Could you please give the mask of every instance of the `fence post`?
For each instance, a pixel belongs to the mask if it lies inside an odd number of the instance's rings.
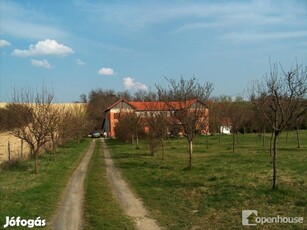
[[[11,164],[11,152],[10,145],[10,141],[8,141],[8,157],[9,167]]]
[[[21,152],[21,158],[23,158],[23,140],[21,140],[21,149],[20,154]]]

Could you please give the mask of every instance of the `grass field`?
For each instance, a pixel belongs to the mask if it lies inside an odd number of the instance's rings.
[[[97,139],[96,143],[96,147],[91,160],[88,167],[88,171],[85,183],[85,226],[84,228],[89,230],[104,229],[112,230],[123,229],[135,229],[133,221],[126,216],[113,195],[107,179],[106,173],[106,169],[102,150],[101,141]]]
[[[115,140],[111,140],[107,142],[112,151],[112,155],[117,165],[134,189],[143,199],[153,218],[157,219],[160,224],[168,229],[244,229],[248,227],[242,225],[242,210],[258,210],[258,216],[265,217],[273,216],[304,217],[304,224],[267,224],[253,229],[307,229],[307,212],[307,131],[301,131],[301,149],[297,148],[295,133],[289,133],[287,143],[285,135],[280,136],[279,141],[277,190],[271,191],[272,173],[272,161],[268,151],[269,137],[268,134],[263,148],[262,141],[257,134],[240,135],[235,154],[232,153],[232,136],[222,136],[220,143],[217,136],[210,136],[207,150],[205,137],[197,137],[194,143],[193,170],[187,170],[187,152],[188,146],[185,138],[171,139],[166,142],[166,159],[162,161],[160,152],[155,158],[150,156],[147,142],[141,142],[141,148],[137,149],[129,144],[122,144]]]
[[[8,216],[19,216],[25,219],[34,219],[38,216],[47,220],[47,224],[56,210],[58,204],[61,198],[61,195],[65,188],[68,180],[75,168],[81,160],[89,144],[89,140],[84,140],[78,145],[71,143],[66,146],[65,151],[61,148],[59,149],[55,161],[51,154],[45,154],[40,157],[40,167],[38,175],[34,173],[34,161],[30,160],[21,162],[10,168],[4,168],[0,173],[0,229],[5,223],[5,217]]]

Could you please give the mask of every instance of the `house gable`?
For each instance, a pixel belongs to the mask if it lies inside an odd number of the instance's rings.
[[[110,110],[110,112],[116,113],[126,111],[134,111],[135,109],[136,108],[132,106],[124,101],[121,102],[117,104],[113,107]]]
[[[127,109],[131,109],[135,110],[136,109],[132,104],[131,106],[130,102],[125,99],[121,99],[110,106],[104,111],[106,113],[111,110],[116,111],[114,110]]]

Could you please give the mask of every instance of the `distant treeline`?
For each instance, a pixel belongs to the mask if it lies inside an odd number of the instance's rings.
[[[247,133],[256,132],[264,132],[262,131],[271,132],[270,128],[266,121],[251,101],[245,100],[239,96],[234,99],[229,96],[223,95],[218,97],[211,97],[206,103],[209,109],[210,134],[219,133],[221,126],[230,126],[233,132]],[[111,105],[119,99],[124,98],[130,101],[158,101],[160,100],[158,92],[140,90],[133,94],[126,91],[124,92],[115,92],[114,90],[94,89],[87,96],[83,94],[80,97],[80,102],[87,103],[87,110],[88,118],[93,125],[92,129],[101,129],[102,122],[104,118],[104,111]],[[289,130],[298,128],[301,129],[307,129],[307,113],[294,123],[288,127]],[[305,101],[305,106],[307,106],[307,98]]]

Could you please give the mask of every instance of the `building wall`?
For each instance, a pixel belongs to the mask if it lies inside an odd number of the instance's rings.
[[[103,127],[103,131],[107,133],[108,136],[110,136],[110,115],[108,111],[105,115],[105,119],[102,129]]]
[[[119,105],[114,107],[109,111],[107,115],[108,118],[109,130],[105,132],[107,132],[109,137],[114,138],[115,136],[115,128],[116,124],[118,121],[120,114],[123,113],[133,112],[133,110],[129,107],[123,105]]]
[[[115,129],[116,123],[117,123],[119,118],[119,114],[124,113],[134,112],[135,111],[131,106],[124,102],[120,102],[108,111],[106,115],[106,122],[104,126],[105,130],[108,134],[108,136],[112,138],[116,137],[115,133]],[[209,110],[206,108],[204,108],[203,118],[201,120],[199,127],[200,128],[202,133],[205,134],[209,134]],[[146,116],[147,111],[136,111],[137,114],[142,116]],[[171,112],[167,110],[167,116],[169,117]]]

